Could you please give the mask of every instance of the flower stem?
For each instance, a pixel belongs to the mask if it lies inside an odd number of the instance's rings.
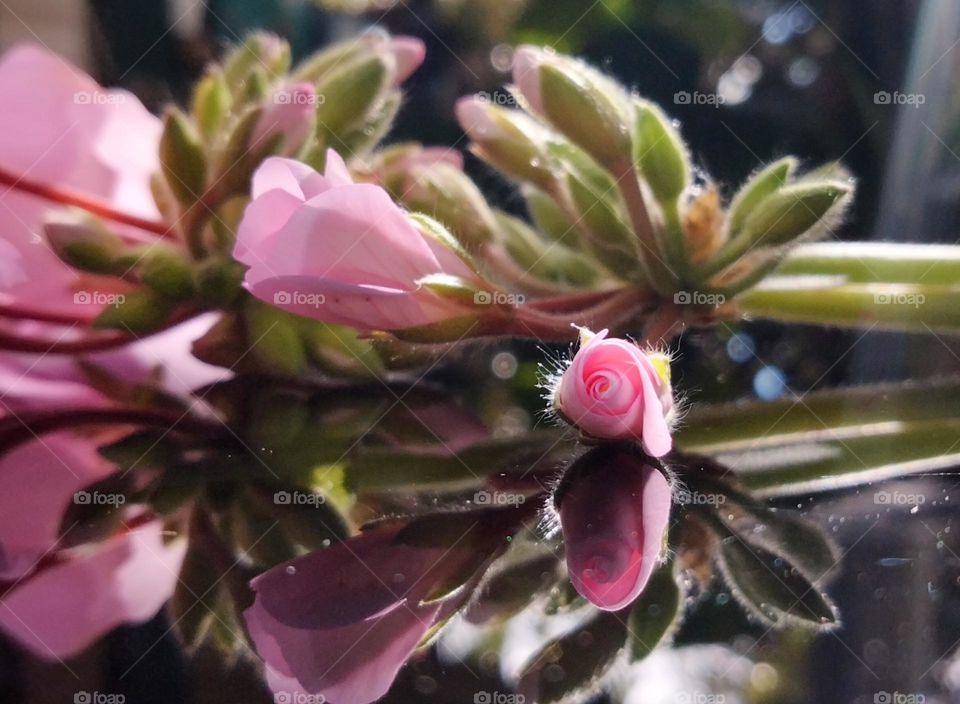
[[[0,168],[0,185],[7,186],[9,190],[18,190],[47,200],[82,209],[111,221],[130,226],[165,237],[172,237],[172,233],[165,223],[151,220],[124,213],[97,199],[61,188],[33,181]]]

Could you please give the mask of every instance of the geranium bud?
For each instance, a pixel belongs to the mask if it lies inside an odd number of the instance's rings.
[[[117,258],[124,250],[123,241],[91,215],[77,211],[62,211],[49,216],[44,225],[44,231],[48,244],[60,259],[77,269],[95,274],[108,274],[114,272]]]
[[[631,158],[630,137],[632,111],[627,93],[613,81],[581,62],[531,46],[522,46],[514,54],[513,79],[531,109],[547,118],[552,125],[605,166],[612,169]]]
[[[611,611],[622,609],[636,599],[644,589],[663,553],[672,499],[670,484],[662,472],[652,466],[632,447],[606,446],[592,450],[578,460],[568,471],[554,500],[559,512],[569,577],[576,590],[598,608]]]
[[[288,156],[297,153],[314,130],[317,106],[321,100],[312,84],[305,82],[301,82],[287,86],[282,86],[273,92],[260,116],[251,136],[252,144],[257,145],[267,142],[276,135],[282,136],[283,140],[280,152]]]
[[[547,145],[551,136],[548,129],[519,110],[505,109],[477,96],[468,96],[460,99],[456,105],[456,116],[461,127],[472,141],[472,150],[482,159],[516,179],[533,183],[544,189],[549,189],[555,179],[551,167],[552,160]]]
[[[607,329],[596,334],[581,329],[581,347],[555,384],[552,400],[553,406],[559,415],[589,436],[600,439],[634,440],[641,443],[647,453],[656,458],[671,450],[670,422],[675,414],[669,372],[669,360],[666,355],[646,353],[632,342],[622,339],[607,339]]]

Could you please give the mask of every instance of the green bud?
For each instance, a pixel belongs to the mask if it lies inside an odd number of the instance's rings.
[[[260,164],[266,156],[275,152],[283,141],[283,135],[277,134],[266,136],[255,143],[253,137],[264,110],[262,105],[249,110],[243,115],[230,135],[215,168],[217,188],[224,193],[236,194],[248,192],[253,172]]]
[[[106,306],[93,322],[93,326],[98,329],[111,329],[135,335],[140,335],[152,332],[163,326],[168,320],[175,306],[175,302],[152,289],[142,288],[123,294],[116,294],[114,305]]]
[[[344,151],[357,155],[365,154],[373,148],[386,136],[393,124],[394,120],[402,102],[402,92],[398,90],[393,90],[386,95],[367,117],[366,121],[355,129],[345,133],[341,137]]]
[[[200,302],[215,308],[223,308],[232,304],[237,298],[241,291],[244,272],[243,266],[231,259],[224,259],[214,258],[206,261],[199,265],[195,274],[197,292]]]
[[[568,185],[573,203],[579,216],[578,220],[579,226],[586,235],[582,240],[589,252],[604,266],[619,277],[629,281],[639,281],[643,279],[638,241],[616,208],[610,194],[597,193],[589,188],[585,182],[570,174],[568,178]]]
[[[48,218],[44,225],[44,231],[49,245],[59,258],[71,266],[82,271],[97,274],[114,274],[117,269],[116,259],[124,250],[124,244],[118,236],[109,230],[96,218],[82,211],[67,210],[59,212]]]
[[[613,82],[583,65],[569,61],[545,62],[539,66],[540,92],[544,114],[556,128],[607,168],[612,169],[630,157],[630,139],[629,104],[626,94]]]
[[[796,160],[790,156],[772,163],[753,175],[750,179],[738,192],[734,198],[729,209],[728,228],[731,237],[736,236],[740,231],[746,218],[761,201],[785,185],[796,168]]]
[[[200,139],[186,115],[174,108],[165,113],[163,133],[160,140],[159,151],[162,172],[171,191],[182,205],[190,205],[197,201],[204,192],[206,176],[206,159]]]
[[[300,328],[310,357],[318,367],[335,375],[364,379],[383,376],[385,372],[384,364],[370,340],[360,338],[357,332],[351,328],[326,324],[313,321],[303,321],[308,324]]]
[[[744,220],[741,237],[748,242],[774,247],[783,245],[803,235],[822,222],[831,212],[836,213],[834,206],[841,202],[851,189],[849,185],[838,181],[802,182],[787,186],[763,199]]]
[[[459,259],[471,270],[477,271],[476,264],[457,239],[438,221],[421,213],[411,213],[407,215],[420,232],[426,237],[433,239]]]
[[[244,318],[247,328],[247,343],[250,348],[250,353],[259,365],[272,372],[288,376],[296,376],[303,372],[307,365],[306,349],[293,315],[250,298],[244,312]]]
[[[192,114],[201,134],[205,139],[210,140],[217,135],[228,115],[232,104],[232,97],[222,70],[214,66],[197,85],[194,92],[192,103]]]
[[[450,164],[439,162],[424,168],[418,168],[412,173],[407,174],[407,182],[402,185],[400,194],[405,205],[411,209],[429,213],[447,226],[464,246],[471,248],[492,238],[496,225],[492,212],[483,195],[470,178],[459,169]]]
[[[663,112],[656,106],[650,103],[638,101],[636,105],[637,118],[634,133],[633,157],[644,179],[648,184],[655,197],[665,208],[676,209],[676,201],[688,185],[690,177],[690,168],[685,146],[677,131]]]
[[[338,67],[350,63],[365,54],[368,50],[362,41],[355,39],[350,39],[328,47],[323,50],[312,55],[302,62],[293,73],[291,78],[295,81],[307,81],[316,83],[324,79],[332,71]]]
[[[224,77],[231,91],[236,94],[246,89],[246,83],[254,69],[265,71],[272,77],[283,75],[290,69],[290,48],[287,42],[275,35],[264,32],[258,32],[251,35],[230,53],[224,63]]]
[[[426,276],[418,280],[417,284],[431,291],[441,297],[460,304],[469,305],[474,303],[480,290],[476,285],[457,276],[441,273]]]
[[[523,194],[525,198],[529,214],[538,229],[554,241],[566,241],[569,237],[569,233],[575,231],[576,226],[557,202],[544,192],[532,186],[523,188]]]
[[[587,286],[598,280],[598,270],[582,254],[557,242],[549,242],[540,237],[522,220],[502,212],[497,212],[497,221],[500,227],[500,237],[510,257],[533,276],[547,281],[575,286]]]
[[[161,243],[155,243],[147,246],[141,257],[137,266],[142,282],[172,300],[182,301],[191,298],[194,293],[193,271],[191,261],[181,249]]]
[[[383,98],[383,93],[388,83],[388,74],[387,67],[382,58],[375,56],[340,66],[332,71],[317,84],[317,92],[325,98],[317,109],[318,130],[329,135],[337,135],[362,122]]]
[[[457,102],[456,109],[457,117],[461,127],[473,142],[471,149],[478,157],[517,180],[530,182],[548,191],[554,181],[547,145],[552,136],[547,128],[521,111],[506,109],[491,104],[477,97],[466,97]]]

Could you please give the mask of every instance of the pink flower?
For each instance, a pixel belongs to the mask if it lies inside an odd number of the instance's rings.
[[[142,621],[152,617],[173,592],[184,548],[183,541],[168,542],[162,538],[162,524],[139,507],[131,506],[124,511],[124,521],[129,525],[102,542],[65,547],[60,540],[64,514],[74,500],[74,494],[113,474],[117,468],[98,453],[98,445],[116,438],[121,429],[109,427],[92,434],[65,430],[46,433],[12,448],[0,456],[0,583],[13,582],[0,588],[0,628],[42,658],[71,657],[118,624]],[[127,384],[153,384],[186,402],[190,389],[225,378],[226,371],[200,362],[189,355],[190,343],[202,334],[212,322],[211,316],[202,316],[120,349],[88,356],[83,361],[101,368]],[[108,407],[115,402],[89,385],[84,370],[76,358],[0,353],[0,420],[48,410]],[[20,327],[35,327],[44,325],[25,321]],[[66,540],[76,537],[67,529]]]
[[[286,693],[291,700],[298,694],[323,695],[326,701],[342,704],[367,704],[386,694],[399,670],[436,623],[460,607],[470,591],[457,586],[471,580],[480,566],[507,543],[502,539],[516,528],[516,521],[526,519],[523,510],[509,509],[459,514],[451,518],[435,516],[408,523],[372,529],[333,546],[278,565],[250,582],[257,598],[243,616],[257,651],[266,664],[267,683],[276,694]]]
[[[664,475],[627,450],[606,447],[596,449],[584,456],[571,470],[574,475],[569,484],[555,500],[558,506],[564,541],[569,577],[577,592],[601,609],[615,611],[629,605],[644,589],[661,556],[671,505],[671,489]]]
[[[29,577],[5,588],[0,604],[0,629],[40,658],[61,659],[72,657],[116,626],[126,623],[139,623],[151,619],[171,595],[176,585],[186,546],[185,540],[165,541],[162,521],[150,521],[92,546],[85,545],[58,552],[49,565],[44,565]]]
[[[155,219],[158,215],[150,190],[150,176],[158,167],[157,151],[161,129],[160,121],[148,112],[130,92],[104,89],[88,76],[59,57],[33,45],[21,45],[7,52],[0,60],[0,93],[3,97],[3,109],[0,113],[0,168],[9,174],[96,198],[132,216]],[[74,298],[79,282],[77,274],[58,259],[43,239],[43,221],[54,204],[10,186],[0,186],[0,235],[5,241],[0,249],[5,261],[0,270],[0,306],[16,306],[18,310],[93,318],[100,307]],[[95,278],[83,287],[108,292],[114,290],[107,280]]]
[[[641,442],[645,451],[653,457],[659,457],[670,451],[672,443],[668,421],[673,411],[672,393],[669,382],[669,366],[663,355],[658,355],[659,370],[650,356],[634,344],[622,339],[606,339],[607,329],[594,334],[581,330],[581,347],[560,379],[554,392],[553,405],[559,414],[586,434],[599,439],[635,440]]]
[[[341,157],[329,149],[323,176],[304,164],[283,158],[267,159],[254,175],[252,200],[240,224],[234,256],[249,267],[244,285],[258,298],[301,316],[363,329],[393,330],[425,325],[469,314],[470,308],[441,297],[420,283],[426,277],[440,272],[474,280],[477,276],[448,248],[421,232],[380,186],[354,183]]]

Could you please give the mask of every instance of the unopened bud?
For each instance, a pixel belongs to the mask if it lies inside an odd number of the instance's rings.
[[[115,273],[117,257],[124,251],[124,246],[120,238],[105,227],[100,221],[86,213],[66,210],[54,214],[44,223],[44,231],[49,245],[59,258],[71,266],[85,272],[100,274],[108,274]]]

